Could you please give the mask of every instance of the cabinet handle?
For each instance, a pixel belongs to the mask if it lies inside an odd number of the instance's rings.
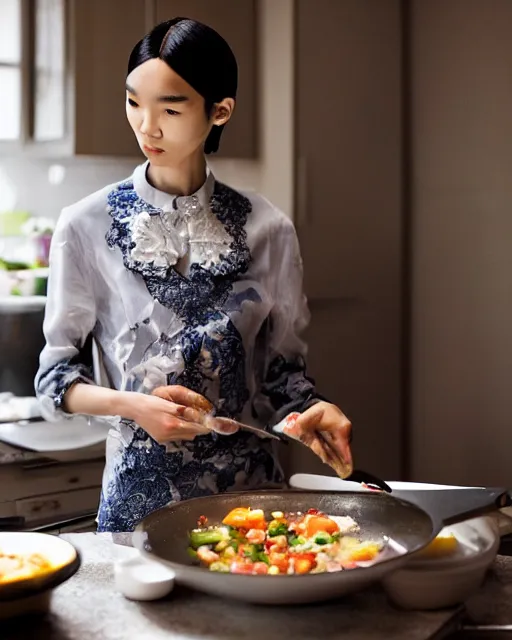
[[[305,156],[299,156],[297,163],[297,170],[296,174],[297,184],[297,217],[296,224],[297,228],[302,228],[307,226],[308,218],[308,186],[307,161]]]

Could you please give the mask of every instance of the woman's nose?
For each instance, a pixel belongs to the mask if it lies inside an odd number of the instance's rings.
[[[144,113],[140,127],[140,131],[143,135],[147,135],[149,137],[153,137],[157,138],[161,136],[161,132],[158,126],[157,119],[148,111]]]

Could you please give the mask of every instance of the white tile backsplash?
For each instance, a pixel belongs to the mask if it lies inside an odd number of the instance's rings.
[[[28,211],[34,215],[56,218],[64,207],[71,204],[106,185],[123,179],[130,176],[135,166],[144,159],[130,158],[123,159],[107,158],[74,158],[56,161],[27,158],[10,158],[0,157],[0,170],[15,189],[17,201],[16,208]],[[261,164],[256,161],[213,159],[209,161],[217,178],[236,188],[261,190]],[[50,169],[56,165],[62,166],[64,170],[63,178],[60,171]],[[61,179],[60,185],[50,182]]]
[[[137,163],[134,159],[130,160],[80,159],[70,159],[53,161],[18,158],[6,160],[0,157],[0,171],[4,172],[16,190],[17,200],[16,208],[28,211],[34,215],[56,218],[64,207],[99,189],[107,184],[120,180],[129,175]],[[64,167],[64,176],[62,182],[56,185],[50,183],[49,176],[50,168],[55,165],[60,165]]]

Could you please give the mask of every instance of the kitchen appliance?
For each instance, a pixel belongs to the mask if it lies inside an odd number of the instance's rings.
[[[220,494],[169,505],[150,514],[137,526],[133,539],[135,546],[148,558],[162,562],[175,571],[177,582],[212,594],[251,602],[273,604],[305,603],[330,599],[361,589],[403,566],[415,552],[425,547],[447,525],[510,505],[509,495],[503,489],[469,489],[464,491],[457,490],[404,492],[394,491],[392,495],[382,492],[341,492],[268,491]],[[330,515],[349,515],[360,525],[362,538],[387,542],[383,559],[373,565],[340,572],[316,574],[271,576],[261,575],[239,575],[211,572],[193,564],[187,553],[188,532],[196,527],[200,516],[206,516],[210,523],[219,523],[231,509],[241,506],[262,509],[267,513],[285,509],[291,512],[306,512],[312,507]]]
[[[24,397],[34,395],[34,379],[38,369],[39,355],[44,346],[43,326],[45,298],[41,296],[6,296],[0,298],[0,392],[10,392],[17,396]]]

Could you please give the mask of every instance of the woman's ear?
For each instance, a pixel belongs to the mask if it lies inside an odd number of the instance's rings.
[[[234,110],[235,106],[235,100],[232,98],[225,98],[221,102],[214,104],[214,109],[212,123],[214,125],[225,125],[229,120]]]

